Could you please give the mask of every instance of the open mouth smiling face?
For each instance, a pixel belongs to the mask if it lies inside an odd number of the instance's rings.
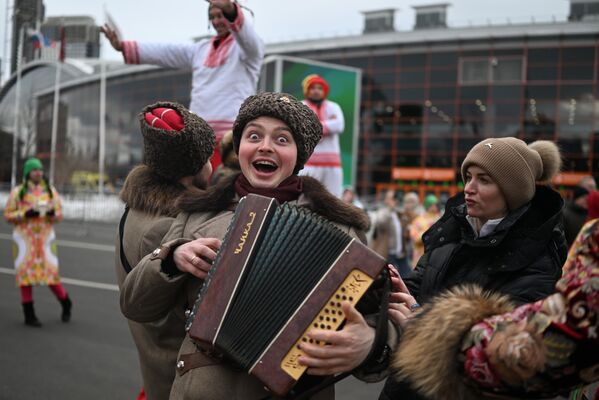
[[[284,180],[293,174],[297,158],[297,147],[290,129],[283,121],[270,117],[260,117],[247,124],[242,133],[239,150],[239,158],[241,169],[244,175],[255,188],[275,188]]]

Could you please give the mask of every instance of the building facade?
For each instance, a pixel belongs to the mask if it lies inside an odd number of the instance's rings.
[[[64,56],[68,58],[98,58],[100,47],[100,31],[93,18],[88,16],[67,16],[63,17],[50,17],[45,20],[41,27],[42,34],[54,42],[59,42],[61,39],[61,29],[64,29],[64,38],[65,42],[64,51]]]
[[[295,42],[269,46],[270,52],[307,58],[361,68],[363,72],[361,118],[357,185],[360,193],[372,193],[383,187],[393,186],[399,189],[450,195],[462,187],[459,168],[470,147],[486,137],[514,136],[529,142],[542,139],[555,141],[560,147],[565,158],[564,171],[557,182],[563,186],[574,185],[582,175],[599,175],[599,109],[598,94],[599,56],[599,25],[594,21],[573,21],[556,23],[457,28],[437,27],[433,29],[418,26],[411,32],[364,33],[360,36],[317,41]]]
[[[33,43],[28,39],[27,30],[36,29],[44,19],[45,9],[43,0],[15,0],[12,19],[11,52],[11,61],[10,74],[14,73],[17,68],[19,39],[21,27],[23,30],[23,45],[22,58],[24,62],[31,61],[35,58],[35,49]]]
[[[470,148],[486,137],[516,136],[528,142],[543,139],[557,141],[564,155],[564,171],[556,182],[566,190],[585,174],[599,176],[599,24],[582,15],[569,21],[454,28],[446,26],[445,9],[446,3],[422,8],[423,14],[412,31],[393,31],[393,9],[364,14],[372,20],[361,35],[267,45],[267,54],[290,55],[360,68],[362,72],[360,127],[356,183],[359,194],[373,194],[386,187],[392,186],[402,191],[415,190],[449,196],[462,188],[459,166]],[[137,114],[143,106],[158,100],[173,100],[189,104],[190,72],[110,63],[107,74],[105,160],[107,179],[117,187],[132,166],[140,162],[142,153]],[[75,172],[98,172],[100,148],[99,119],[100,62],[96,60],[67,60],[60,98],[59,138],[55,182],[68,185]],[[30,99],[35,121],[20,123],[19,155],[36,154],[49,158],[53,96],[54,63],[39,63],[25,69],[22,84]],[[0,144],[10,142],[14,124],[14,76],[0,92]],[[0,162],[0,178],[5,182],[10,173]],[[383,24],[387,30],[375,28]]]

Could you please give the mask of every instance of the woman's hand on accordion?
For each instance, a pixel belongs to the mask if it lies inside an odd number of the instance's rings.
[[[325,346],[314,343],[301,343],[300,348],[306,353],[298,359],[300,363],[309,367],[307,373],[313,375],[329,375],[351,371],[360,365],[367,357],[374,342],[375,330],[367,324],[363,316],[348,302],[343,302],[342,307],[346,318],[346,322],[342,330],[336,331],[317,329],[311,330],[308,336],[316,341],[327,343]]]
[[[180,271],[189,273],[201,279],[205,278],[216,256],[216,253],[221,245],[221,240],[214,238],[199,238],[178,247],[175,251],[173,256],[176,266]]]

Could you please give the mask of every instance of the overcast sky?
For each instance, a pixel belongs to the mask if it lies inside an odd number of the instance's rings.
[[[399,30],[410,30],[414,23],[414,5],[439,4],[438,0],[241,0],[240,3],[252,9],[255,15],[254,26],[266,43],[321,37],[326,37],[360,33],[363,27],[362,11],[391,8],[397,9],[395,26]],[[127,39],[167,42],[185,42],[194,37],[215,32],[208,30],[207,4],[206,0],[101,0],[45,0],[46,16],[75,15],[88,15],[94,17],[98,25],[104,22],[103,5],[107,9]],[[493,23],[506,23],[508,19],[514,23],[529,21],[533,18],[538,21],[566,20],[569,9],[569,0],[447,0],[451,5],[448,9],[448,25],[486,24],[488,20]],[[0,38],[2,45],[2,57],[10,52],[10,48],[4,53],[6,10],[8,4],[12,7],[13,0],[5,0],[1,3],[0,16]],[[119,53],[113,51],[108,42],[103,39],[103,55],[109,59],[122,59]]]

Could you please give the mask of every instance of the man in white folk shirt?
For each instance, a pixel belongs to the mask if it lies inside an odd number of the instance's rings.
[[[173,44],[163,44],[121,40],[113,29],[107,25],[101,28],[115,50],[122,52],[126,64],[153,64],[169,68],[192,69],[192,80],[189,110],[201,117],[214,129],[217,141],[216,149],[211,161],[214,169],[221,161],[218,144],[225,132],[231,130],[241,103],[249,96],[255,93],[264,54],[264,45],[245,16],[239,4],[230,0],[209,0],[209,19],[216,32],[215,36],[195,43]]]

